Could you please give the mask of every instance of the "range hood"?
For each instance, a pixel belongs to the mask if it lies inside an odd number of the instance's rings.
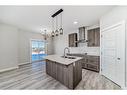
[[[85,26],[81,27],[80,26],[78,30],[80,31],[78,31],[79,37],[79,41],[78,39],[77,43],[85,43],[89,41],[87,39],[86,41],[85,34],[86,36],[85,30]]]

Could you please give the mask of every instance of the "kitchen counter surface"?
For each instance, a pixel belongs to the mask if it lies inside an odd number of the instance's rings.
[[[82,59],[82,57],[78,57],[74,56],[72,56],[76,58],[74,59],[70,59],[61,57],[61,55],[49,55],[44,58],[46,59],[57,62],[64,65],[68,65],[77,61],[81,59]]]
[[[66,55],[79,55],[88,56],[86,55],[91,56],[99,56],[101,55],[87,53],[88,54],[82,53],[71,53]]]

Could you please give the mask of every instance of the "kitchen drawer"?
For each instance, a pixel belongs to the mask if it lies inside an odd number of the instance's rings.
[[[92,71],[97,71],[98,72],[99,71],[99,67],[94,65],[88,64],[87,65],[87,69],[94,70]]]
[[[95,57],[94,56],[86,58],[88,59],[88,62],[99,62],[99,57]]]
[[[99,72],[100,64],[100,57],[98,56],[90,55],[76,54],[69,54],[67,55],[74,56],[82,57],[84,59],[81,59],[82,67],[83,68],[95,71]]]
[[[89,62],[88,61],[88,60],[83,58],[81,61],[83,63]]]
[[[85,65],[87,64],[87,60],[86,59],[82,59],[81,62],[83,68],[87,67]]]
[[[99,61],[90,60],[89,59],[87,63],[93,65],[99,65]]]
[[[82,68],[88,69],[87,68],[87,63],[82,63]]]

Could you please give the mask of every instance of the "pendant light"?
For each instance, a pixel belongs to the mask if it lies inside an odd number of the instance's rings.
[[[55,36],[54,27],[54,18],[52,18],[52,29],[51,36],[54,37]]]
[[[44,30],[44,36],[45,34],[44,39],[46,42],[47,38],[46,30]]]
[[[56,27],[55,34],[57,37],[59,33],[58,28],[58,20],[56,15]]]
[[[62,35],[63,33],[62,20],[62,15],[63,9],[60,9],[57,11],[52,15],[50,16],[54,19],[53,20],[55,19],[56,20],[55,25],[53,22],[52,25],[52,29],[51,36],[54,37],[60,35],[58,34]],[[61,16],[60,21],[59,19],[60,23],[60,27],[58,27],[58,17],[57,19],[58,15],[60,16],[59,14],[61,14]]]
[[[63,25],[62,20],[62,12],[61,14],[61,23],[59,31],[60,35],[63,35],[63,32],[62,23]]]

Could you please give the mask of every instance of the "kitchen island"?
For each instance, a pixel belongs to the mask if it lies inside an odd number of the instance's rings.
[[[46,73],[54,78],[66,86],[71,89],[74,89],[78,84],[81,81],[82,77],[82,68],[81,59],[83,58],[79,57],[75,57],[69,56],[65,58],[65,57],[58,55],[49,55],[45,57],[46,61]]]

